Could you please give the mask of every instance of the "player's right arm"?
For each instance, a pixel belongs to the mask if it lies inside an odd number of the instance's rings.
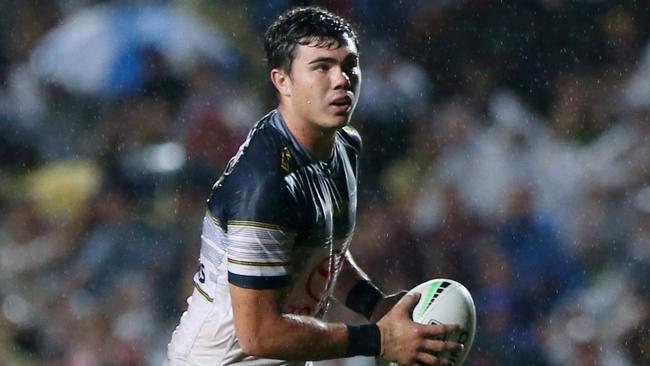
[[[319,360],[348,357],[360,355],[377,356],[406,365],[418,364],[437,365],[449,364],[448,360],[438,358],[435,353],[446,350],[455,350],[461,347],[458,343],[441,341],[435,339],[443,334],[457,330],[453,326],[433,325],[423,325],[412,322],[408,315],[419,299],[414,295],[407,295],[375,325],[365,325],[361,327],[378,327],[380,336],[378,345],[364,344],[359,343],[374,341],[365,336],[360,340],[358,332],[341,323],[327,323],[312,317],[284,314],[280,310],[281,289],[262,290],[242,288],[231,284],[230,289],[236,334],[245,353],[258,357],[289,360]],[[377,348],[377,354],[360,353],[359,350],[367,350]]]
[[[209,207],[224,228],[229,288],[236,336],[244,352],[252,356],[293,361],[321,360],[361,355],[378,356],[406,365],[418,363],[430,365],[443,364],[433,353],[459,347],[457,343],[439,341],[434,339],[449,331],[445,326],[415,324],[408,316],[418,299],[408,295],[377,323],[358,326],[324,322],[313,317],[283,313],[281,306],[284,292],[291,281],[293,247],[302,222],[300,207],[286,185],[280,165],[281,149],[268,138],[252,139],[248,149],[249,159],[242,158],[209,202]]]

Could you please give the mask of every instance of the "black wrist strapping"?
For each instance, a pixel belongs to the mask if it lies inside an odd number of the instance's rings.
[[[370,319],[373,311],[378,302],[384,297],[384,294],[368,280],[362,280],[353,286],[347,296],[345,304],[350,309],[366,317],[366,319]]]
[[[347,325],[348,335],[348,345],[346,353],[346,357],[361,356],[380,356],[381,350],[381,337],[379,329],[376,324],[366,324],[362,325]]]

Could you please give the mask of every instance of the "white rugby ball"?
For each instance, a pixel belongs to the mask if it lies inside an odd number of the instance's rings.
[[[470,293],[463,285],[455,281],[447,279],[433,279],[417,286],[410,290],[409,293],[419,292],[421,296],[412,313],[412,318],[415,322],[423,324],[456,324],[460,326],[460,331],[449,334],[445,339],[464,344],[464,349],[459,352],[444,351],[440,356],[448,359],[456,366],[462,365],[466,359],[473,342],[476,330],[476,312],[474,303]]]

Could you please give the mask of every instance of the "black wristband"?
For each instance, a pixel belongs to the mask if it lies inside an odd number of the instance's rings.
[[[348,308],[366,317],[369,320],[376,305],[384,296],[382,292],[368,280],[361,280],[354,285],[348,294],[345,303]]]
[[[347,325],[348,335],[348,345],[346,353],[346,357],[361,356],[380,356],[381,350],[381,337],[379,329],[376,324],[366,324],[362,325]]]

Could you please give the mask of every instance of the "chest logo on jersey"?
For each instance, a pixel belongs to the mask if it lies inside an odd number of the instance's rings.
[[[313,300],[317,302],[322,301],[323,292],[328,292],[331,285],[332,276],[340,264],[341,259],[340,250],[334,250],[331,256],[324,257],[312,270],[308,277],[305,290],[308,296]]]
[[[281,157],[280,166],[285,172],[289,172],[290,170],[290,161],[292,156],[288,148],[287,147],[283,147],[281,151]]]

